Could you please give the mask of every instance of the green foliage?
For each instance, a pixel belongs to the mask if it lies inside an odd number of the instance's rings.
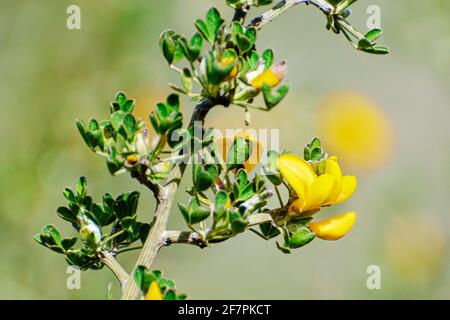
[[[137,207],[140,194],[138,192],[124,193],[115,198],[108,194],[104,194],[102,203],[94,203],[91,197],[87,195],[86,179],[82,177],[78,180],[76,191],[66,188],[63,193],[68,205],[57,208],[58,217],[70,222],[85,246],[77,249],[73,248],[78,237],[63,239],[55,226],[51,225],[44,226],[40,234],[35,235],[35,240],[40,244],[58,253],[63,254],[70,265],[74,265],[84,270],[90,268],[99,269],[102,265],[97,256],[98,250],[115,251],[125,248],[137,241],[145,241],[151,225],[137,221]]]
[[[198,19],[195,23],[195,25],[199,32],[205,39],[211,43],[214,43],[217,39],[220,28],[225,24],[225,20],[222,19],[220,14],[218,10],[213,7],[207,12],[205,20]]]
[[[142,292],[145,297],[151,284],[155,281],[160,289],[164,300],[184,300],[188,297],[184,294],[177,293],[174,281],[167,279],[163,277],[161,271],[157,270],[150,271],[146,267],[142,266],[138,266],[134,274],[134,280]]]
[[[180,101],[179,96],[175,94],[172,94],[168,96],[166,101],[162,103],[158,103],[156,106],[155,111],[150,114],[150,119],[153,127],[156,132],[160,135],[170,135],[170,133],[182,127],[183,117],[180,111]]]
[[[203,236],[203,241],[212,243],[224,241],[246,230],[249,216],[261,212],[266,205],[268,200],[272,195],[271,191],[266,190],[265,181],[262,176],[257,175],[251,179],[244,165],[250,154],[251,141],[239,137],[235,139],[228,153],[227,163],[221,166],[206,163],[200,164],[194,164],[193,178],[194,186],[187,192],[192,196],[188,205],[177,204],[181,213],[189,227],[197,231]],[[212,224],[210,228],[206,229],[204,224],[200,224],[201,230],[194,229],[194,225],[204,221],[212,216]]]
[[[267,208],[267,202],[274,192],[266,188],[266,179],[257,172],[250,172],[247,162],[255,148],[255,143],[248,138],[236,137],[225,159],[218,161],[217,147],[211,146],[214,140],[213,131],[191,125],[184,130],[179,96],[171,93],[164,102],[158,103],[149,117],[154,133],[151,145],[145,122],[133,115],[135,102],[119,91],[110,106],[108,119],[100,121],[91,118],[88,122],[77,120],[76,126],[87,146],[94,152],[105,157],[109,172],[114,175],[126,172],[150,189],[161,202],[160,192],[165,190],[161,182],[169,177],[169,173],[178,162],[191,158],[195,160],[192,169],[193,185],[187,191],[189,198],[187,205],[177,204],[189,229],[196,232],[205,244],[224,241],[250,229],[266,240],[278,237],[277,247],[284,253],[303,247],[316,237],[308,228],[311,217],[289,217],[290,204],[297,199],[288,185],[289,200],[285,205],[279,194],[280,207],[272,209]],[[260,16],[245,24],[245,17],[250,8],[272,4],[273,0],[226,0],[227,5],[236,10],[233,20],[227,24],[216,7],[209,9],[204,19],[195,20],[196,33],[189,38],[172,30],[163,31],[159,40],[160,50],[169,67],[179,73],[181,88],[171,84],[172,88],[198,102],[196,112],[206,112],[215,105],[236,106],[270,111],[287,96],[290,84],[282,83],[287,62],[274,63],[274,52],[271,48],[261,51],[257,50],[258,31],[267,15]],[[79,236],[65,239],[54,225],[47,225],[34,238],[39,244],[64,256],[67,262],[83,270],[103,268],[99,254],[107,252],[115,256],[139,241],[144,243],[153,225],[137,221],[138,192],[124,193],[114,198],[107,192],[100,202],[95,204],[87,192],[86,178],[80,177],[74,190],[66,188],[63,193],[68,205],[57,208],[57,215],[72,225]],[[328,19],[326,28],[345,37],[357,50],[373,54],[387,54],[389,49],[376,43],[382,34],[382,29],[374,29],[362,35],[346,20],[351,13],[350,6],[357,0],[327,0],[317,4]],[[174,281],[163,278],[160,271],[151,271],[140,265],[133,276],[145,296],[152,283],[156,281],[165,300],[183,300],[187,296],[176,293]],[[328,156],[322,148],[320,139],[316,138],[304,148],[304,159],[310,163],[318,174],[323,173]],[[268,180],[276,187],[283,183],[283,178],[277,169],[278,152],[269,151],[267,164],[263,168]],[[269,12],[270,20],[285,10],[286,1],[279,1]],[[259,223],[259,232],[252,228],[252,218],[270,217]],[[265,108],[256,105],[258,96],[264,102]],[[172,148],[172,156],[164,156],[168,148]],[[78,237],[82,240],[80,248],[75,248]],[[203,135],[199,138],[195,133],[199,130]],[[176,132],[180,140],[172,140]],[[205,101],[212,105],[202,106]]]
[[[364,35],[359,32],[346,20],[351,13],[350,6],[358,0],[326,0],[333,7],[326,13],[327,19],[327,23],[326,28],[337,34],[343,33],[346,38],[356,49],[367,53],[380,55],[389,54],[389,49],[385,46],[376,44],[375,42],[382,34],[382,29],[375,29],[371,30]]]
[[[280,251],[287,254],[291,253],[291,249],[298,249],[306,245],[314,240],[315,236],[309,229],[305,224],[311,220],[311,218],[307,218],[295,223],[291,223],[282,227],[279,227],[283,242],[281,243],[277,242],[277,246]]]
[[[263,93],[264,99],[266,105],[269,110],[273,108],[285,98],[289,90],[289,84],[284,84],[279,88],[275,91],[276,90],[271,90],[269,86],[268,85],[264,85],[263,89]]]
[[[310,142],[312,143],[307,144],[304,149],[304,158],[307,162],[308,161],[318,162],[324,160],[329,157],[328,156],[324,151],[321,144],[321,140],[317,137]]]

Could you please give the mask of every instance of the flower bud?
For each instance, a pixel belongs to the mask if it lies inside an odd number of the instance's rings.
[[[137,154],[140,158],[144,158],[147,156],[148,152],[148,143],[146,138],[144,134],[143,133],[139,133],[138,135],[137,133],[135,145]]]
[[[101,241],[102,235],[100,228],[94,223],[88,219],[85,219],[89,221],[88,222],[87,224],[83,226],[80,230],[80,235],[83,242],[89,247],[93,248],[97,248],[99,245]]]

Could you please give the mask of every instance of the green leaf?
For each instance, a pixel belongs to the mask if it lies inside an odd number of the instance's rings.
[[[280,231],[270,222],[266,223],[264,223],[259,225],[262,234],[268,239],[274,238],[280,234]]]
[[[264,51],[262,57],[264,61],[265,66],[265,70],[266,69],[270,68],[273,64],[274,56],[273,50],[272,49],[268,49]]]
[[[223,24],[224,24],[224,20],[221,17],[219,12],[216,8],[212,7],[207,13],[206,18],[206,23],[208,27],[211,36],[213,37],[211,39],[213,43],[215,41],[217,37],[218,31]]]
[[[134,116],[130,114],[128,114],[124,117],[123,122],[123,124],[128,137],[130,138],[134,136],[137,129],[137,127],[136,120]]]
[[[119,105],[122,105],[127,99],[126,95],[125,94],[125,93],[119,91],[119,92],[116,93],[115,100]]]
[[[84,198],[86,196],[87,192],[86,182],[86,178],[82,176],[82,177],[79,178],[77,182],[77,195],[79,200]]]
[[[197,60],[200,55],[202,46],[203,44],[203,39],[201,35],[197,33],[196,32],[190,42],[190,43],[183,37],[179,39],[179,44],[182,50],[184,55],[189,61],[193,62]]]
[[[65,251],[66,251],[72,248],[76,242],[77,240],[77,238],[75,237],[71,238],[67,238],[63,240],[62,240],[61,244]]]
[[[204,220],[210,215],[210,210],[202,207],[197,207],[190,212],[190,224],[196,224],[203,221]]]
[[[92,207],[92,213],[95,219],[101,227],[107,226],[108,225],[114,222],[115,218],[115,217],[111,212],[104,210],[103,209],[101,205],[97,204],[93,204]]]
[[[120,110],[121,110],[127,113],[132,113],[134,109],[135,104],[135,100],[127,100],[121,105]]]
[[[358,41],[357,49],[360,50],[370,48],[372,47],[372,43],[367,39],[363,38]]]
[[[139,265],[136,269],[134,275],[134,279],[137,285],[141,290],[141,291],[146,292],[148,288],[148,285],[145,289],[144,283],[145,285],[144,280],[147,272],[147,268],[141,265]]]
[[[276,151],[270,150],[269,149],[267,156],[267,165],[263,167],[265,173],[267,177],[271,183],[277,186],[281,184],[283,182],[283,178],[277,167],[276,161],[279,157],[279,155]]]
[[[63,219],[69,222],[74,223],[77,221],[76,216],[71,210],[65,207],[59,207],[57,210],[57,214]]]
[[[65,197],[69,204],[70,205],[77,205],[78,202],[73,191],[71,189],[67,188],[65,188],[63,192],[64,197]]]
[[[45,226],[44,226],[41,233],[46,243],[54,244],[58,246],[61,246],[61,240],[62,242],[61,236],[59,232],[55,226],[50,224]]]
[[[219,11],[213,7],[207,12],[205,22],[199,19],[195,22],[195,26],[203,37],[208,41],[212,43],[216,41],[219,29],[222,27],[225,22],[221,17]]]
[[[382,35],[383,31],[380,29],[379,29],[376,28],[371,30],[367,33],[366,33],[365,37],[369,42],[373,42],[375,41]]]
[[[274,107],[284,99],[287,94],[289,90],[289,84],[283,84],[278,90],[274,91],[272,91],[268,85],[264,83],[263,90],[262,88],[264,98],[266,105],[270,110]]]
[[[252,51],[248,58],[248,62],[252,70],[256,70],[258,68],[259,60],[260,59],[258,53],[256,51]]]
[[[238,167],[244,164],[249,158],[252,152],[253,145],[251,141],[248,140],[241,137],[237,137],[234,141],[233,145],[227,154],[227,169],[230,170]]]
[[[307,244],[312,241],[315,237],[315,236],[308,228],[304,227],[297,229],[297,231],[291,236],[289,243],[289,247],[293,249],[299,248]]]
[[[182,85],[185,92],[186,93],[190,93],[192,90],[193,78],[191,73],[189,69],[188,68],[184,68],[181,74],[180,73],[181,81]]]
[[[179,209],[182,214],[183,217],[187,224],[190,224],[190,218],[189,209],[182,205],[182,204],[179,203],[177,204]]]
[[[194,186],[196,190],[200,192],[209,189],[212,185],[215,179],[216,178],[207,171],[203,170],[202,166],[200,165],[194,165]]]
[[[164,300],[176,300],[176,295],[174,291],[173,290],[169,290],[165,293]]]
[[[179,39],[183,37],[171,30],[166,30],[161,34],[160,39],[159,45],[164,57],[170,66],[171,65],[177,62],[183,58],[183,53],[179,43]]]
[[[380,55],[384,55],[389,53],[389,49],[387,47],[380,45],[374,45],[374,46],[370,48],[360,49],[363,51],[368,53]]]
[[[197,29],[203,37],[207,40],[211,42],[211,36],[209,33],[208,27],[204,21],[199,19],[195,22],[195,25]]]
[[[233,38],[238,48],[241,53],[244,53],[252,49],[256,41],[257,33],[255,28],[251,27],[246,30],[244,30],[243,26],[238,22],[234,22],[232,28],[232,32]]]
[[[115,112],[111,115],[111,123],[113,127],[116,131],[119,131],[122,125],[124,120],[127,115],[124,111],[120,110]]]
[[[123,195],[121,195],[115,200],[113,205],[113,209],[118,219],[121,220],[128,216],[129,216],[128,207],[126,202],[123,198]]]
[[[93,139],[92,134],[88,131],[87,130],[85,125],[83,121],[78,119],[77,121],[76,119],[76,125],[79,132],[87,146],[91,149],[94,149],[96,145],[95,143],[95,139]]]
[[[215,198],[214,207],[214,217],[215,219],[219,219],[225,215],[226,211],[225,207],[228,200],[228,196],[226,192],[222,191],[220,191],[216,194]]]

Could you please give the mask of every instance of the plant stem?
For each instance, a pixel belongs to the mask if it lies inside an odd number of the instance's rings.
[[[281,194],[279,190],[278,186],[274,185],[274,188],[276,192],[277,196],[278,199],[281,207],[285,207],[284,206]]]
[[[164,246],[168,246],[175,243],[182,244],[188,244],[197,246],[201,248],[207,247],[207,244],[197,232],[183,231],[165,231],[162,236],[161,241]]]
[[[127,282],[123,290],[122,295],[122,300],[130,300],[137,299],[140,295],[140,291],[136,284],[132,279],[136,268],[140,265],[144,266],[150,269],[158,251],[163,245],[162,239],[165,231],[172,204],[179,184],[186,168],[186,164],[182,163],[173,168],[167,180],[168,182],[166,186],[159,188],[157,198],[157,206],[154,217],[153,225],[145,242],[141,252],[135,265],[132,272],[129,277],[131,280]],[[197,122],[203,124],[208,113],[214,106],[221,105],[227,106],[230,102],[222,96],[218,98],[206,98],[200,101],[196,106],[188,126],[191,127]]]
[[[234,15],[232,19],[233,22],[239,22],[243,23],[244,22],[249,9],[249,6],[247,5],[241,8],[236,9]]]
[[[333,7],[323,0],[281,0],[271,9],[258,16],[251,21],[247,26],[247,28],[252,26],[259,30],[266,24],[270,22],[293,7],[299,4],[304,3],[308,5],[311,4],[315,6],[319,9],[326,14],[332,13]]]
[[[122,288],[125,286],[129,279],[129,276],[119,263],[110,252],[103,252],[103,251],[98,254],[99,259],[110,269],[117,278],[119,281]]]

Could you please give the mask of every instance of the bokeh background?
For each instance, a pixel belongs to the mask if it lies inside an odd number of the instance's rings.
[[[155,264],[192,298],[301,299],[344,299],[357,298],[380,299],[450,299],[450,265],[449,246],[450,214],[447,201],[450,195],[449,141],[450,87],[450,2],[446,0],[420,1],[360,0],[355,6],[351,21],[365,32],[368,5],[380,5],[382,12],[383,41],[393,52],[387,56],[372,56],[354,51],[344,38],[325,31],[325,18],[312,7],[300,6],[268,26],[260,33],[259,48],[274,47],[278,59],[286,58],[289,63],[288,80],[293,87],[285,102],[270,113],[253,113],[253,128],[281,128],[281,145],[299,152],[314,135],[321,135],[329,152],[339,157],[347,173],[356,173],[359,183],[357,193],[348,201],[328,211],[335,214],[355,210],[359,219],[350,235],[337,242],[317,241],[287,256],[277,250],[273,241],[266,242],[249,233],[204,250],[186,246],[175,246],[162,250]],[[55,223],[68,235],[73,231],[55,215],[56,208],[65,203],[61,193],[64,186],[73,186],[79,175],[87,175],[90,192],[98,198],[103,192],[145,191],[127,176],[110,177],[103,159],[88,152],[73,125],[76,118],[103,118],[116,91],[120,90],[137,99],[139,112],[145,117],[151,107],[169,93],[167,82],[175,79],[160,54],[157,42],[161,30],[172,28],[186,34],[194,33],[193,19],[203,17],[209,6],[216,5],[228,18],[232,13],[221,1],[199,0],[105,0],[101,1],[31,0],[14,1],[0,0],[0,278],[0,299],[84,299],[105,298],[108,284],[113,283],[113,293],[118,298],[118,285],[108,270],[82,273],[81,290],[67,290],[66,264],[62,257],[36,244],[32,238],[44,224]],[[242,109],[215,108],[208,119],[208,125],[224,128],[243,127]],[[66,29],[66,9],[71,3],[81,6],[82,30]],[[366,270],[372,264],[381,268],[381,290],[368,290]],[[149,219],[153,204],[150,194],[145,194],[140,203],[140,217]],[[174,208],[170,223],[173,228],[183,226],[179,212]],[[119,259],[129,269],[137,256],[134,252]],[[182,111],[188,115],[192,109],[192,104],[185,99]],[[177,199],[184,199],[182,187]]]

